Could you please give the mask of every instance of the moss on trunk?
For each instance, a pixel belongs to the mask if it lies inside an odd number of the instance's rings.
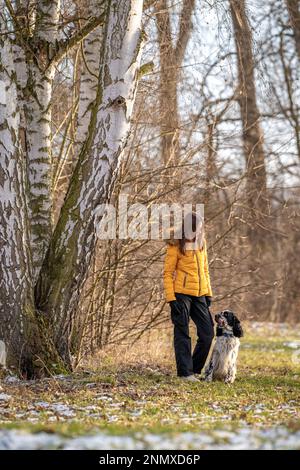
[[[21,323],[19,327],[21,334],[18,335],[20,339],[17,343],[11,342],[12,346],[8,350],[8,367],[24,379],[34,379],[61,373],[69,373],[71,370],[71,364],[64,362],[60,356],[53,342],[50,326],[43,315],[34,308],[30,299],[24,307]]]

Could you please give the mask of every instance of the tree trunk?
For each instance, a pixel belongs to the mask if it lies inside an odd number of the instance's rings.
[[[74,106],[77,110],[75,114],[76,118],[71,115],[69,132],[66,133],[75,145],[69,144],[67,150],[61,153],[57,164],[53,186],[55,205],[55,219],[56,219],[62,206],[70,177],[76,165],[78,157],[88,135],[88,130],[94,103],[96,99],[99,76],[100,54],[102,41],[103,23],[88,34],[86,38],[82,41],[76,53],[76,57],[74,60],[74,68],[73,79],[76,84],[74,96],[74,102],[79,104]],[[76,3],[76,13],[79,18],[87,18],[83,27],[87,25],[91,18],[95,18],[105,13],[107,0],[92,0],[85,2],[78,0]]]
[[[70,331],[72,324],[72,313],[78,302],[80,290],[86,278],[90,261],[95,248],[96,238],[96,225],[101,218],[101,210],[97,216],[97,211],[110,198],[120,165],[123,149],[128,139],[130,128],[130,119],[135,98],[140,60],[142,39],[141,22],[143,2],[139,0],[124,0],[121,5],[118,0],[110,0],[108,10],[108,17],[103,42],[104,59],[100,69],[96,102],[92,111],[88,138],[82,150],[69,187],[59,220],[50,244],[37,286],[36,295],[38,307],[49,317],[54,329],[55,344],[64,358],[68,360]]]
[[[71,364],[65,346],[68,342],[68,329],[73,307],[84,279],[92,253],[96,234],[95,221],[98,203],[106,202],[116,176],[121,153],[129,133],[129,123],[137,82],[140,55],[142,2],[127,0],[120,9],[119,1],[110,1],[105,44],[103,48],[106,63],[101,68],[97,96],[91,112],[88,138],[80,154],[79,162],[74,173],[59,223],[49,248],[51,233],[51,114],[52,84],[54,68],[65,52],[83,39],[103,22],[103,16],[94,18],[69,41],[57,39],[59,1],[41,0],[37,2],[36,27],[30,25],[28,7],[33,2],[21,1],[15,6],[0,0],[1,35],[0,68],[0,145],[5,149],[1,153],[0,188],[1,229],[0,250],[1,267],[0,294],[0,338],[5,344],[9,365],[28,377],[39,375],[43,371],[49,373]],[[34,286],[47,246],[48,250],[41,279],[46,280],[46,284],[40,282],[35,291],[39,294],[34,298]],[[10,24],[8,29],[6,21],[8,11]],[[56,259],[51,261],[51,254],[55,252]],[[56,266],[56,261],[62,255],[63,259]],[[48,287],[45,291],[40,290],[40,285]],[[75,233],[70,230],[74,221]],[[40,305],[47,308],[39,309]]]
[[[46,327],[36,315],[33,297],[32,270],[31,257],[29,249],[29,226],[26,208],[26,197],[25,193],[26,183],[25,160],[21,150],[19,135],[20,114],[18,107],[18,102],[15,67],[13,56],[13,48],[7,35],[3,34],[0,38],[0,339],[4,342],[7,355],[7,363],[16,373],[20,373],[24,376],[30,378],[38,374],[44,368],[52,369],[53,362],[59,361],[47,338]],[[5,21],[0,12],[0,33],[5,32]],[[3,1],[0,10],[3,11]]]
[[[54,69],[49,70],[45,73],[40,72],[39,66],[37,66],[32,62],[28,68],[28,83],[25,89],[24,109],[26,126],[25,135],[27,150],[29,194],[29,206],[31,229],[31,243],[33,255],[33,264],[34,268],[33,277],[36,282],[52,233],[52,193],[51,189],[52,177],[52,163],[51,142],[52,138],[51,125],[51,112],[52,82],[54,74]]]
[[[170,18],[166,0],[163,0],[158,3],[157,10],[156,19],[159,42],[160,64],[160,104],[161,140],[161,147],[162,161],[165,166],[169,166],[174,165],[177,160],[179,123],[177,95],[177,91],[178,69],[174,60],[174,51],[172,42]]]
[[[160,0],[156,6],[156,20],[158,36],[160,63],[160,93],[159,97],[161,137],[161,146],[162,162],[165,167],[169,166],[176,167],[179,163],[179,133],[180,121],[178,108],[177,89],[182,65],[185,52],[192,28],[191,18],[195,5],[195,0],[184,0],[182,8],[178,37],[175,46],[173,44],[170,15],[168,9],[168,4],[167,0]],[[174,170],[171,170],[171,175]]]
[[[26,52],[26,84],[23,89],[25,124],[25,139],[26,145],[31,233],[31,244],[33,256],[33,278],[36,282],[52,233],[52,154],[51,147],[52,143],[51,114],[52,84],[55,71],[54,64],[50,63],[56,46],[60,1],[39,0],[37,4],[35,29],[33,36],[34,49]]]
[[[292,29],[296,46],[296,49],[299,60],[300,60],[300,4],[299,0],[286,0],[286,2],[289,14]]]
[[[91,118],[92,108],[97,95],[97,90],[99,79],[99,68],[100,56],[99,51],[101,51],[102,35],[103,26],[100,26],[89,34],[86,39],[82,42],[81,51],[81,63],[80,86],[79,95],[78,118],[78,123],[76,136],[76,140],[80,149],[88,135],[88,129]],[[88,5],[87,12],[88,17],[98,14],[103,10],[103,0],[91,0]]]
[[[35,36],[38,41],[43,41],[47,44],[48,52],[47,50],[48,55],[52,55],[51,49],[55,48],[55,42],[57,38],[57,28],[59,17],[60,6],[61,0],[37,0],[36,19]]]
[[[245,0],[230,0],[230,5],[236,44],[239,87],[238,101],[240,106],[243,131],[243,148],[247,166],[246,181],[246,195],[248,234],[253,243],[263,240],[265,233],[262,227],[265,223],[267,208],[265,159],[263,143],[263,134],[260,125],[260,116],[257,105],[254,72],[254,61],[252,49],[252,32],[247,17]]]

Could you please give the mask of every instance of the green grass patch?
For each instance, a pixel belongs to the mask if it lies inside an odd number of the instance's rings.
[[[114,364],[111,357],[105,360],[99,368],[86,371],[79,371],[64,380],[52,379],[30,383],[7,384],[3,380],[1,393],[9,395],[10,399],[0,403],[0,427],[7,429],[23,429],[33,432],[56,432],[68,437],[103,431],[113,434],[129,434],[146,431],[155,433],[206,430],[225,427],[237,427],[242,425],[261,426],[284,425],[296,430],[300,428],[300,365],[293,349],[283,343],[293,341],[293,337],[273,337],[248,335],[242,342],[239,358],[237,381],[231,385],[218,382],[209,383],[201,382],[195,384],[183,382],[175,376],[174,366],[157,363],[150,366],[143,364]]]

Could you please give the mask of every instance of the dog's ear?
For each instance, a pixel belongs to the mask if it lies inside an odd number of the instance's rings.
[[[223,328],[217,327],[216,330],[216,337],[219,337],[223,335]]]
[[[236,316],[234,316],[233,321],[233,332],[234,336],[235,336],[239,338],[244,336],[244,333],[241,324],[239,320]]]

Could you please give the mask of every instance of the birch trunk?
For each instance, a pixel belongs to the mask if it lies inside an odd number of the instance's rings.
[[[25,135],[27,152],[28,170],[29,196],[30,221],[31,225],[31,248],[32,246],[34,272],[33,273],[34,281],[36,281],[40,269],[52,234],[52,202],[51,185],[52,179],[51,134],[51,110],[52,82],[54,70],[47,71],[45,74],[40,72],[39,68],[32,64],[28,69],[28,80],[30,89],[25,96],[24,105],[25,120],[26,126]]]
[[[90,261],[95,248],[96,236],[97,209],[110,198],[120,165],[123,150],[128,138],[130,129],[130,120],[136,92],[141,53],[142,36],[141,23],[143,2],[139,0],[125,0],[121,3],[116,0],[110,0],[107,12],[107,19],[103,42],[103,63],[100,68],[97,96],[95,106],[92,111],[88,138],[84,146],[73,174],[60,217],[49,247],[36,290],[36,297],[39,308],[50,318],[54,328],[55,343],[62,356],[67,362],[69,355],[69,336],[72,323],[72,313],[78,302],[80,290],[86,278]]]
[[[0,36],[0,163],[0,228],[1,232],[0,247],[0,338],[5,342],[8,358],[8,363],[14,362],[16,349],[18,350],[23,339],[22,328],[22,320],[18,313],[32,307],[30,270],[27,269],[29,262],[29,255],[27,250],[21,251],[19,247],[23,245],[28,233],[26,224],[25,213],[24,174],[17,132],[19,125],[19,115],[17,107],[17,97],[16,84],[13,78],[14,72],[13,53],[10,41],[4,36]],[[1,14],[0,19],[1,23],[0,32],[4,32],[4,21]]]
[[[97,90],[99,79],[100,54],[102,39],[103,26],[100,26],[93,31],[92,31],[82,43],[81,52],[81,63],[80,86],[79,95],[78,118],[78,122],[76,139],[79,149],[87,137],[89,124],[91,119],[92,107],[97,95]],[[97,15],[103,10],[103,0],[91,0],[87,9],[87,15],[90,17]]]
[[[37,4],[36,17],[36,25],[33,38],[36,49],[34,54],[27,53],[26,57],[27,71],[27,83],[23,90],[24,100],[24,110],[26,127],[25,134],[29,190],[29,201],[31,228],[31,244],[33,256],[33,278],[36,282],[52,233],[52,156],[51,147],[52,143],[51,116],[52,83],[55,71],[54,64],[50,64],[57,37],[57,32],[60,1],[39,0]]]
[[[36,17],[36,22],[35,35],[38,40],[46,42],[49,48],[54,47],[57,36],[57,27],[59,18],[60,4],[60,0],[37,0]],[[50,49],[48,52],[51,53]]]
[[[63,203],[67,187],[61,182],[68,181],[77,163],[76,159],[79,155],[83,145],[88,135],[89,124],[91,119],[92,109],[96,99],[99,77],[100,55],[104,25],[102,24],[91,31],[85,39],[81,42],[78,54],[80,59],[75,62],[76,69],[75,74],[79,81],[78,100],[78,109],[76,123],[76,129],[74,129],[74,136],[75,144],[71,152],[66,152],[58,165],[58,168],[53,187],[56,192],[56,209],[60,208]],[[90,0],[87,6],[80,10],[81,2],[78,2],[78,15],[83,16],[90,19],[99,16],[105,12],[105,3],[108,1],[98,0]]]
[[[7,355],[7,365],[26,377],[30,378],[36,375],[38,370],[42,370],[50,357],[52,361],[58,359],[57,354],[51,355],[48,343],[43,334],[43,326],[36,315],[33,297],[32,270],[29,248],[29,231],[25,192],[26,184],[25,159],[22,153],[19,136],[20,118],[17,90],[17,78],[14,61],[13,48],[8,36],[4,34],[0,36],[0,339],[4,342]],[[0,33],[6,32],[4,17],[0,14]],[[2,12],[4,6],[2,0],[0,4]]]

